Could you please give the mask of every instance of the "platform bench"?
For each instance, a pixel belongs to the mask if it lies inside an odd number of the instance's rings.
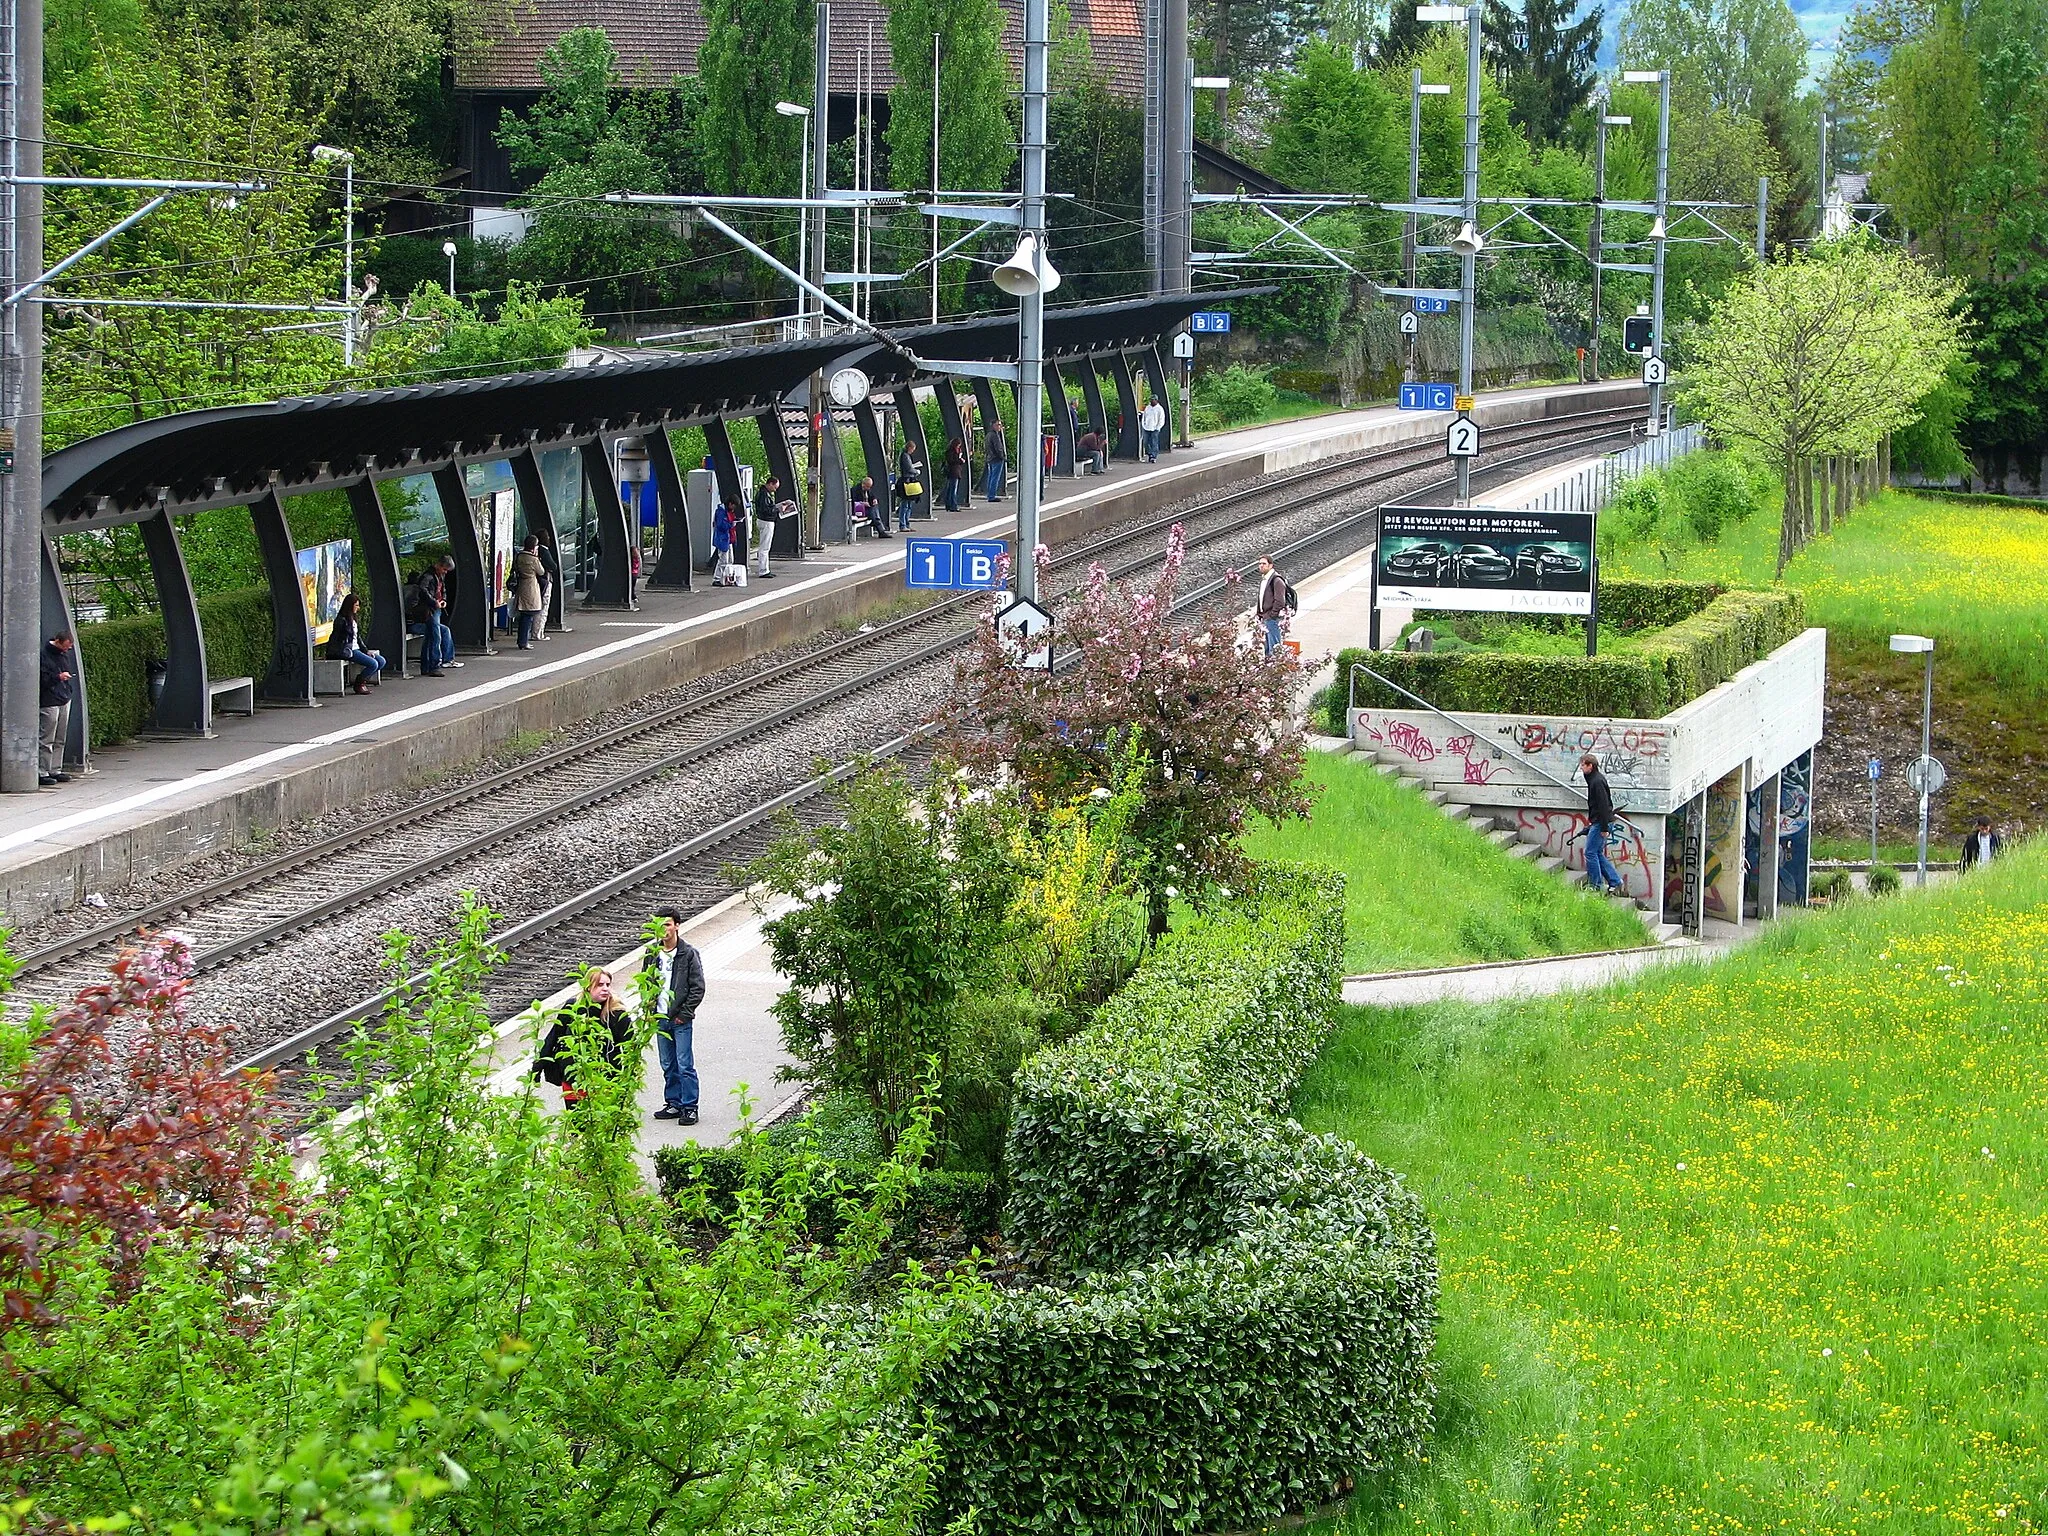
[[[251,716],[256,714],[256,696],[254,679],[248,676],[210,679],[208,687],[213,713],[239,713]]]

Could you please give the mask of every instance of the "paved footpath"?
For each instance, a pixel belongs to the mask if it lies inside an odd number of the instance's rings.
[[[1346,977],[1341,992],[1345,1004],[1398,1007],[1442,1001],[1489,1002],[1544,996],[1569,991],[1592,990],[1632,978],[1652,968],[1679,963],[1701,965],[1725,956],[1760,931],[1754,924],[1737,932],[1716,922],[1703,942],[1424,970]]]

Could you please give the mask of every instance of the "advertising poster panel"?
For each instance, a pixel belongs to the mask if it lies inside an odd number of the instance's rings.
[[[341,600],[352,588],[352,541],[343,539],[296,551],[296,566],[314,645],[324,645],[329,637]]]
[[[1538,613],[1587,616],[1592,612],[1594,514],[1587,512],[1393,506],[1382,512],[1378,554],[1378,601],[1381,606],[1441,610]]]

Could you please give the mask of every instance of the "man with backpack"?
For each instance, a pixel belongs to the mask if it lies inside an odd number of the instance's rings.
[[[452,557],[444,555],[420,574],[408,592],[406,614],[409,632],[422,636],[421,677],[444,676],[444,667],[463,665],[453,660],[454,644],[444,616],[448,599],[447,574],[455,567]]]
[[[1261,556],[1259,562],[1261,577],[1256,613],[1264,632],[1264,654],[1269,657],[1280,648],[1283,621],[1298,609],[1298,599],[1294,590],[1275,566],[1270,556]]]

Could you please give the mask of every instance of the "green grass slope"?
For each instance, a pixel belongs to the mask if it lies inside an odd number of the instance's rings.
[[[1316,861],[1347,874],[1346,970],[1354,974],[1637,946],[1648,942],[1643,925],[1627,910],[1568,886],[1563,879],[1504,853],[1471,828],[1449,820],[1420,796],[1376,772],[1365,761],[1310,753],[1306,773],[1315,802],[1310,819],[1250,830],[1243,845],[1254,858]]]
[[[1353,1012],[1297,1093],[1297,1114],[1313,1129],[1339,1132],[1411,1179],[1440,1237],[1444,1280],[1440,1422],[1427,1459],[1366,1489],[1337,1528],[1343,1532],[1916,1533],[2040,1532],[2048,1522],[2048,1231],[2048,850],[2036,846],[1960,884],[1784,922],[1736,956],[1702,970],[1679,966],[1626,989],[1512,1006]]]

